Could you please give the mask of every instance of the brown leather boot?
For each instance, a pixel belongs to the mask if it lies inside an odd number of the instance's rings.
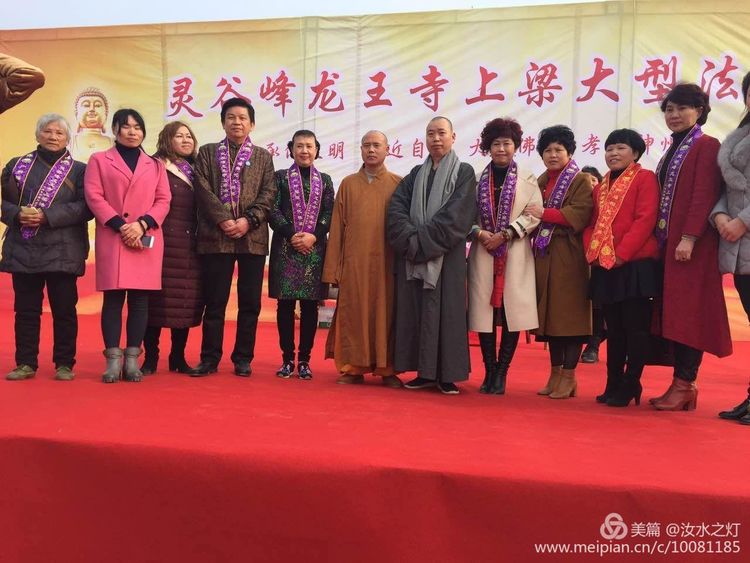
[[[676,378],[673,377],[673,381],[663,394],[657,397],[649,398],[648,402],[652,405],[656,406],[655,405],[667,399],[673,390],[674,386],[674,382]]]
[[[556,388],[550,393],[549,398],[556,399],[565,399],[576,396],[577,382],[575,378],[575,369],[561,369],[561,376]]]
[[[559,382],[561,376],[562,366],[552,366],[550,374],[547,382],[545,386],[536,393],[539,395],[550,395],[556,388]]]
[[[658,410],[670,411],[685,410],[694,410],[697,405],[698,390],[694,382],[689,382],[675,377],[672,384],[672,391],[661,401],[653,405]]]

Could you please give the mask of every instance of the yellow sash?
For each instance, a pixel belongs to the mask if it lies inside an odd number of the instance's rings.
[[[607,173],[600,187],[598,202],[599,212],[590,243],[586,253],[587,262],[592,263],[598,258],[600,266],[608,270],[615,266],[616,260],[612,230],[612,224],[619,211],[631,184],[636,175],[642,167],[634,162],[610,185],[610,172]]]

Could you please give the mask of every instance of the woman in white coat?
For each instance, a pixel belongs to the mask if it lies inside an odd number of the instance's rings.
[[[480,148],[484,154],[490,154],[491,160],[481,175],[477,190],[479,215],[477,225],[473,228],[468,270],[469,304],[469,329],[478,332],[485,370],[485,376],[479,393],[505,394],[507,373],[518,343],[520,331],[538,328],[535,280],[535,264],[528,237],[539,224],[539,219],[523,213],[528,204],[542,205],[542,197],[534,175],[519,168],[513,157],[521,142],[523,131],[514,119],[498,118],[487,123],[481,134]],[[500,346],[496,356],[496,326],[502,326]]]
[[[742,80],[742,90],[746,113],[736,130],[731,133],[721,145],[718,155],[718,162],[724,181],[725,190],[712,212],[711,218],[721,237],[719,249],[719,266],[722,273],[734,274],[734,282],[744,309],[750,320],[750,72]],[[722,419],[737,420],[744,425],[750,425],[750,387],[748,387],[747,397],[733,409],[718,413]]]

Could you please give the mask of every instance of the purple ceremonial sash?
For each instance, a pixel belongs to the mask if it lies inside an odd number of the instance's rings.
[[[29,206],[39,209],[46,209],[51,205],[72,167],[74,161],[68,150],[54,163],[35,195]],[[13,169],[12,173],[20,188],[19,205],[21,205],[26,180],[38,153],[34,151],[19,159]],[[30,239],[37,233],[38,227],[24,227],[20,228],[23,239]]]
[[[509,226],[512,208],[516,191],[517,179],[517,164],[512,160],[509,166],[501,189],[499,201],[497,205],[497,213],[495,213],[494,204],[492,174],[492,163],[490,162],[484,170],[480,178],[477,195],[482,229],[494,233],[500,232]],[[505,255],[507,251],[507,240],[490,252],[496,259]]]
[[[218,144],[216,151],[216,157],[221,173],[221,183],[219,197],[222,204],[231,211],[234,217],[238,217],[239,198],[241,190],[241,183],[240,179],[242,168],[248,164],[253,152],[253,145],[248,136],[240,148],[232,166],[228,139],[225,139]]]
[[[192,167],[188,161],[182,159],[174,162],[175,165],[180,171],[188,180],[191,185],[192,185],[194,177],[194,172]]]
[[[573,180],[580,170],[576,162],[572,158],[561,172],[556,182],[552,192],[544,208],[553,209],[560,209],[568,190],[571,185]],[[553,232],[555,228],[555,224],[547,222],[542,222],[534,241],[534,248],[537,254],[542,256],[546,254]]]
[[[660,169],[666,164],[668,167],[664,183],[661,190],[657,223],[654,232],[660,248],[665,245],[667,238],[672,206],[680,170],[695,140],[703,135],[700,125],[696,124],[693,128],[682,141],[674,153],[669,163],[665,163],[668,152],[663,155],[657,167],[656,172],[657,178],[660,178]]]
[[[322,199],[323,183],[320,173],[316,170],[314,166],[310,166],[310,190],[308,200],[305,202],[304,188],[300,170],[295,162],[288,170],[287,173],[293,216],[293,220],[295,232],[299,232],[314,233],[316,227]]]

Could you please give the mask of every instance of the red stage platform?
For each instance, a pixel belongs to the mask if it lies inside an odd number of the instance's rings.
[[[506,397],[478,395],[480,361],[477,348],[471,349],[476,374],[454,398],[433,391],[388,390],[370,380],[363,386],[336,386],[333,364],[322,359],[325,331],[320,330],[313,359],[314,381],[280,380],[273,375],[280,358],[273,323],[261,323],[252,378],[234,377],[227,358],[218,374],[197,380],[162,371],[139,384],[104,385],[98,381],[103,364],[98,315],[82,314],[77,379],[70,383],[52,381],[50,318],[45,313],[39,373],[27,382],[0,382],[0,561],[7,562],[439,561],[552,561],[593,560],[591,555],[541,555],[540,549],[617,551],[643,549],[677,550],[662,561],[744,561],[750,548],[750,484],[747,461],[750,428],[717,419],[716,412],[740,401],[747,386],[750,343],[738,341],[735,356],[722,361],[707,356],[701,375],[701,390],[697,412],[655,412],[645,400],[665,388],[670,376],[667,368],[649,368],[644,376],[644,404],[619,410],[595,404],[593,397],[603,388],[604,364],[580,367],[579,398],[557,402],[534,394],[546,379],[547,356],[539,344],[521,344],[512,368]],[[13,366],[12,310],[8,276],[0,276],[0,312],[5,328],[0,336],[2,374]],[[190,359],[196,361],[200,332],[190,333]],[[601,526],[610,512],[620,514],[626,525]],[[648,560],[649,555],[609,555],[607,559]],[[226,350],[231,350],[234,325],[228,322]],[[622,528],[628,535],[621,539],[607,539]]]

